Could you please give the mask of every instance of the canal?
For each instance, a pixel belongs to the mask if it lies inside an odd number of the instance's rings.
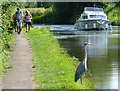
[[[119,60],[118,52],[119,48],[120,48],[118,40],[119,40],[119,34],[115,33],[112,33],[112,31],[85,31],[79,31],[75,30],[73,25],[47,25],[51,27],[51,31],[55,32],[54,33],[54,38],[58,39],[59,41],[60,47],[65,49],[71,57],[75,57],[79,59],[79,61],[82,61],[84,57],[84,49],[83,45],[85,42],[89,42],[93,43],[92,45],[88,46],[87,47],[88,59],[87,63],[88,71],[91,75],[88,77],[93,84],[94,84],[96,89],[116,89],[120,88],[118,86],[119,81],[118,77],[119,65],[118,58]],[[40,28],[44,26],[43,25],[41,26],[35,26]],[[118,31],[118,28],[116,28],[113,31]]]

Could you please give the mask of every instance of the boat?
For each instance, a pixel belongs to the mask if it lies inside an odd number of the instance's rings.
[[[75,25],[75,29],[79,29],[88,30],[94,29],[97,30],[95,29],[100,30],[108,30],[110,27],[109,20],[107,20],[107,15],[104,13],[103,8],[91,7],[85,7],[83,12],[80,17],[76,22]]]

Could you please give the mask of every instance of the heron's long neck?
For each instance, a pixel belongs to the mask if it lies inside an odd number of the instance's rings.
[[[86,45],[85,47],[85,59],[84,57],[85,61],[85,67],[87,70],[87,54]]]

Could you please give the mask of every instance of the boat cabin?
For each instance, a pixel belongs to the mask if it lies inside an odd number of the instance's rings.
[[[83,12],[78,20],[76,21],[75,26],[76,29],[108,29],[109,20],[107,20],[107,16],[104,12],[102,8],[90,7],[85,7]]]

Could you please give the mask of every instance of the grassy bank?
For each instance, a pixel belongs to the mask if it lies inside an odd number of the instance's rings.
[[[90,89],[94,88],[93,86],[88,79],[84,76],[83,79],[83,85],[82,83],[81,85],[79,80],[76,84],[74,81],[74,74],[76,69],[76,65],[78,65],[79,61],[72,61],[76,58],[71,58],[64,50],[60,48],[57,40],[53,38],[52,34],[49,32],[49,28],[43,28],[39,30],[37,29],[32,28],[30,32],[26,34],[27,38],[29,39],[32,50],[32,53],[34,65],[33,67],[35,68],[35,77],[34,79],[36,84],[36,88],[39,89]]]
[[[115,34],[120,34],[120,27],[118,26],[111,28],[113,29],[112,33]]]

